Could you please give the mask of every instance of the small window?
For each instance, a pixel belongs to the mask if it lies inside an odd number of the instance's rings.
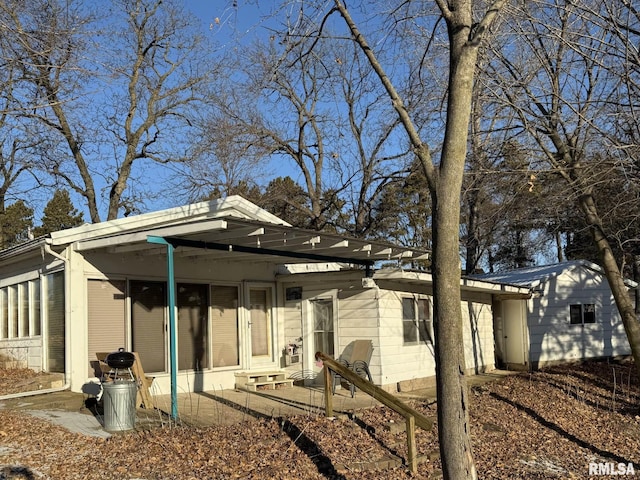
[[[570,307],[570,324],[575,325],[581,325],[596,322],[595,313],[595,304],[571,304]]]
[[[302,298],[302,289],[301,285],[296,287],[289,287],[285,289],[285,300],[288,301],[292,301],[301,300]]]
[[[412,297],[407,297],[402,299],[403,333],[403,341],[405,345],[413,345],[424,342],[433,342],[433,324],[431,319],[430,304],[428,299],[416,299]]]

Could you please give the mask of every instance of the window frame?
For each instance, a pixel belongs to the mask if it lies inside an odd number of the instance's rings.
[[[434,344],[433,320],[430,298],[418,296],[403,296],[401,299],[402,331],[403,345],[407,346],[411,346],[423,344]],[[414,336],[414,340],[407,340],[407,334],[409,331],[409,323],[410,329]],[[410,301],[411,303],[412,319],[407,314],[409,310],[407,307]]]
[[[583,325],[593,324],[597,323],[596,312],[596,303],[581,303],[577,304],[569,304],[569,321],[570,325]]]

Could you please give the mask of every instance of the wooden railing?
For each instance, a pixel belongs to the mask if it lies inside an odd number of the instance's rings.
[[[407,405],[393,395],[358,375],[354,372],[321,352],[317,352],[315,356],[316,360],[322,360],[324,367],[325,409],[327,417],[333,417],[333,398],[332,371],[350,382],[362,391],[397,412],[405,418],[407,438],[408,454],[407,462],[412,474],[417,472],[417,455],[415,437],[415,425],[429,431],[433,428],[433,421]]]

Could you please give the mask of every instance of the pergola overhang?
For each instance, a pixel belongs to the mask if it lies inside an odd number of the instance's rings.
[[[111,253],[135,252],[141,255],[156,254],[159,247],[150,246],[147,237],[161,237],[174,246],[178,257],[204,257],[208,260],[223,260],[283,263],[337,262],[370,267],[380,261],[396,261],[400,263],[418,261],[427,261],[431,254],[426,250],[408,248],[385,242],[359,239],[329,232],[319,232],[285,225],[233,217],[225,217],[171,225],[167,225],[122,232],[114,231],[100,237],[75,239],[74,249],[79,252],[106,248]]]
[[[88,247],[99,248],[103,246],[117,249],[139,243],[144,234],[148,243],[165,247],[167,258],[171,390],[171,416],[177,419],[177,338],[176,334],[174,256],[177,249],[181,249],[181,255],[209,256],[213,259],[230,258],[240,261],[262,259],[280,263],[339,262],[355,265],[365,266],[367,277],[373,275],[372,268],[376,261],[396,259],[400,261],[413,260],[426,260],[430,257],[428,251],[422,251],[415,255],[413,250],[381,242],[373,242],[332,234],[300,229],[289,226],[233,218],[209,220],[205,230],[199,229],[196,223],[175,227],[165,227],[152,231],[129,233],[119,242],[114,238],[92,240]],[[78,249],[83,249],[83,245],[77,245]]]

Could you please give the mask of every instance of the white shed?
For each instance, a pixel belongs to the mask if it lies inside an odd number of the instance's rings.
[[[517,269],[501,273],[480,275],[473,277],[486,281],[519,286],[529,288],[532,294],[526,305],[507,299],[499,300],[494,307],[497,357],[505,366],[537,369],[545,365],[599,358],[626,356],[630,354],[630,349],[623,325],[607,280],[601,267],[588,261],[580,260],[559,263],[551,265]],[[626,281],[628,288],[636,288],[635,282]]]

